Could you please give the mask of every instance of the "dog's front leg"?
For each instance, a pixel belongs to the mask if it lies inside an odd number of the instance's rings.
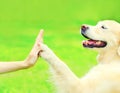
[[[71,93],[67,91],[70,91],[70,87],[74,88],[73,87],[78,83],[79,83],[79,80],[68,67],[65,63],[64,63],[54,54],[52,50],[45,45],[41,43],[41,48],[42,50],[40,54],[42,58],[46,60],[49,64],[51,68],[51,72],[53,77],[53,81],[54,80],[57,87],[61,89],[59,90],[64,90],[64,92],[62,92],[59,93],[63,93],[65,92],[66,93]]]

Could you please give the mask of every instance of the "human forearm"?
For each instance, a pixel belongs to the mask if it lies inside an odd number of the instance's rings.
[[[18,61],[20,62],[15,61],[17,62],[0,62],[0,73],[4,73],[14,71],[21,69],[26,68],[26,64],[24,64],[24,61]]]

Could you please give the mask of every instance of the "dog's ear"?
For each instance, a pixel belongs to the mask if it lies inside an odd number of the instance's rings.
[[[117,51],[117,52],[120,57],[120,45]]]
[[[117,53],[120,57],[120,37],[118,37],[118,40],[116,41],[117,47],[118,45]]]

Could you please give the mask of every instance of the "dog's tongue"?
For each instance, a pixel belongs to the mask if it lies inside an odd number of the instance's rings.
[[[89,39],[91,40],[87,40],[86,43],[91,44],[93,44],[97,42],[97,40],[95,40]]]
[[[83,41],[83,46],[85,47],[94,48],[92,47],[97,47],[97,48],[106,46],[106,43],[102,41],[98,40],[94,40],[90,39],[90,40]]]

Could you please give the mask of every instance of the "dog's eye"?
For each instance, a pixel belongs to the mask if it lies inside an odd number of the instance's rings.
[[[102,29],[108,29],[104,26],[101,26]]]

